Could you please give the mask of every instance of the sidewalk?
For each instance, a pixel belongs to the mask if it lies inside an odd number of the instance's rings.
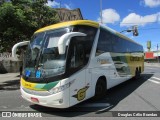
[[[5,82],[8,81],[15,80],[19,80],[20,79],[19,74],[20,73],[8,73],[4,74],[0,74],[0,84]]]
[[[20,88],[20,80],[19,73],[7,73],[5,74],[0,74],[0,90],[5,91],[3,90],[7,91],[14,90],[19,90]]]
[[[156,67],[160,67],[160,63],[144,63],[145,66],[149,66]]]

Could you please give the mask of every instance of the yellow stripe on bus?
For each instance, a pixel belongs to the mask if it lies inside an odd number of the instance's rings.
[[[87,20],[78,20],[74,21],[64,22],[52,25],[42,28],[36,31],[35,33],[37,33],[49,30],[54,29],[63,28],[64,27],[76,25],[84,25],[91,26],[97,28],[99,27],[99,23],[93,21]]]
[[[37,83],[32,83],[25,81],[22,77],[21,79],[21,85],[25,88],[39,91],[45,91],[43,89],[37,88],[36,87]]]

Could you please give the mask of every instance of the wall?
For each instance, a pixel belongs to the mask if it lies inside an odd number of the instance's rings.
[[[11,53],[0,53],[0,73],[9,73],[7,72],[12,73],[19,72],[19,69],[22,64],[22,61],[18,60],[14,60],[11,56]]]

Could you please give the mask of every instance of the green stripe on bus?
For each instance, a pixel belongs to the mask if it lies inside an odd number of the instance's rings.
[[[39,89],[43,89],[43,87],[47,84],[36,84],[35,88]]]
[[[57,82],[52,82],[45,85],[42,89],[49,90],[56,86],[59,82],[60,81],[55,81]]]

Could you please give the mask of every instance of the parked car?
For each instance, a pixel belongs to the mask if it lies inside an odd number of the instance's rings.
[[[116,61],[114,62],[116,69],[120,69],[124,71],[127,69],[128,65],[125,63],[121,61]]]

